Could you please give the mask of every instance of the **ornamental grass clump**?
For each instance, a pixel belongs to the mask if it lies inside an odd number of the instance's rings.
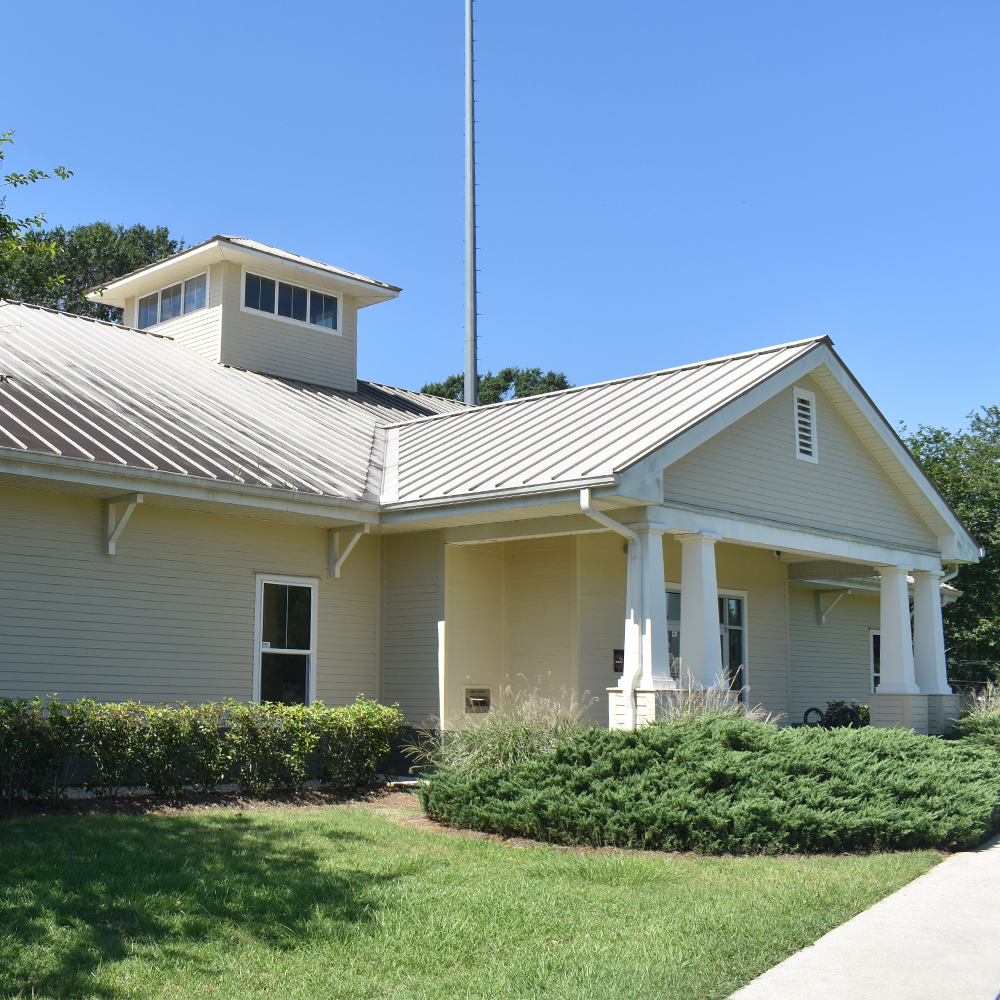
[[[984,688],[971,691],[963,696],[961,717],[954,723],[954,730],[959,736],[990,744],[1000,750],[1000,687],[989,681]]]
[[[585,713],[595,700],[585,691],[582,702],[569,689],[561,688],[558,698],[543,694],[540,689],[515,688],[507,684],[491,711],[480,716],[458,717],[448,721],[441,731],[431,727],[418,731],[417,739],[403,750],[424,770],[444,769],[465,775],[472,775],[492,770],[506,771],[536,755],[550,754],[560,745],[572,743],[578,733],[590,724]]]
[[[1000,754],[992,747],[968,740],[952,741],[918,736],[904,729],[783,729],[734,715],[718,715],[671,723],[657,723],[632,731],[582,730],[550,752],[535,755],[512,766],[475,772],[447,766],[432,772],[420,791],[423,807],[431,818],[459,827],[568,844],[719,853],[829,852],[971,847],[1000,825]]]

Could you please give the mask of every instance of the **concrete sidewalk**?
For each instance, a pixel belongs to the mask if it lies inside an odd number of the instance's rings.
[[[813,1000],[868,1000],[997,1000],[1000,990],[1000,838],[975,851],[954,855],[908,885],[819,939],[814,945],[800,951],[732,995],[731,1000]]]

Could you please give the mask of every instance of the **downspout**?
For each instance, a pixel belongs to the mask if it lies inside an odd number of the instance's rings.
[[[641,593],[633,593],[629,612],[631,616],[626,622],[626,629],[632,629],[632,646],[637,652],[631,665],[627,656],[622,682],[624,695],[625,729],[634,729],[636,724],[635,688],[642,671],[642,639],[639,622],[634,619],[635,609],[642,607]],[[628,539],[628,554],[629,566],[627,581],[638,590],[642,588],[641,551],[639,536],[634,531],[597,510],[591,505],[591,489],[585,488],[580,490],[580,506],[583,513],[604,527]]]

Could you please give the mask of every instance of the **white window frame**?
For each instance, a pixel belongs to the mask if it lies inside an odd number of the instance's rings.
[[[795,454],[797,459],[818,465],[818,425],[816,405],[816,394],[809,390],[795,386],[793,390],[793,435]],[[812,455],[801,454],[799,446],[798,400],[800,396],[809,399],[810,403],[812,443]]]
[[[207,269],[173,282],[167,288],[180,284],[182,312],[177,316],[165,321],[160,319],[161,296],[164,289],[161,287],[154,292],[150,292],[145,295],[135,295],[135,328],[146,330],[172,322],[176,322],[184,318],[209,307],[210,285],[210,273]],[[184,296],[185,292],[184,285],[190,281],[204,275],[206,279],[206,305],[187,312],[183,312]],[[155,323],[147,327],[139,328],[139,300],[147,298],[155,293],[157,300],[157,319]]]
[[[869,640],[868,647],[870,666],[870,685],[871,693],[876,693],[875,680],[874,647],[873,638],[877,635],[881,638],[881,628],[877,629],[869,629]]]
[[[290,324],[300,329],[305,328],[337,336],[343,336],[343,294],[314,288],[309,283],[286,277],[280,277],[271,272],[243,265],[241,269],[241,280],[239,302],[241,312],[258,316],[264,316],[279,322]],[[248,273],[275,281],[275,312],[271,313],[258,309],[248,308],[245,304],[245,291],[246,277]],[[279,315],[277,311],[278,293],[278,283],[290,284],[307,289],[307,319],[303,321]],[[308,318],[311,313],[311,298],[314,291],[337,300],[337,328],[331,328],[311,323]]]
[[[318,601],[319,579],[271,574],[257,573],[255,591],[254,657],[252,695],[253,702],[260,703],[263,603],[263,588],[265,583],[309,587],[311,591],[311,608],[310,649],[289,651],[298,654],[306,653],[308,657],[306,690],[307,688],[306,703],[311,704],[316,698],[318,614]]]
[[[748,689],[748,694],[752,690],[751,679],[749,625],[749,609],[748,592],[744,590],[717,588],[717,597],[736,597],[741,599],[743,603],[743,624],[744,684]],[[683,594],[681,583],[667,581],[664,587],[665,592],[671,591]],[[710,681],[714,683],[714,678]]]

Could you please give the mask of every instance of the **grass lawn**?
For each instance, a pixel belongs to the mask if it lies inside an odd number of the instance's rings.
[[[9,997],[428,998],[719,998],[933,866],[940,859],[935,853],[799,858],[727,858],[572,852],[540,846],[519,847],[438,832],[416,822],[415,804],[298,809],[210,809],[167,815],[24,816],[0,822],[0,996]]]

